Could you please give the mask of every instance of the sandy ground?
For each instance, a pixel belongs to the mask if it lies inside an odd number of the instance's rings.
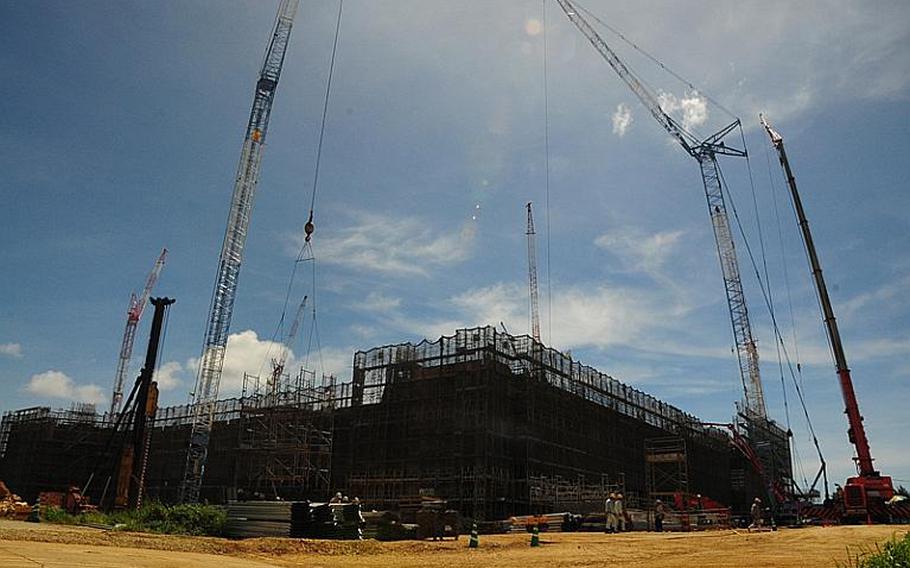
[[[847,548],[854,552],[909,530],[906,526],[843,527],[791,529],[759,533],[720,531],[697,533],[630,533],[616,536],[593,533],[542,534],[540,548],[530,548],[527,534],[482,536],[480,549],[468,550],[466,536],[456,541],[379,543],[375,541],[351,542],[280,539],[251,539],[240,541],[222,539],[152,535],[0,520],[0,567],[59,567],[82,566],[96,568],[120,567],[165,568],[187,566],[203,568],[228,568],[277,566],[340,567],[420,567],[463,568],[494,566],[503,568],[624,566],[635,567],[806,567],[830,567],[847,560]]]

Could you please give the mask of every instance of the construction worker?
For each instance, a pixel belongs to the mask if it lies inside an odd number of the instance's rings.
[[[622,493],[618,493],[614,502],[614,509],[616,520],[616,528],[617,532],[622,532],[626,531],[626,524],[625,511]]]
[[[750,511],[752,519],[752,524],[750,524],[749,529],[762,527],[763,523],[763,514],[761,502],[760,498],[756,497],[753,502]]]
[[[616,498],[615,494],[611,492],[605,502],[605,533],[611,533],[615,532],[616,523],[615,522],[614,503]]]
[[[654,527],[656,532],[663,532],[663,521],[666,514],[666,507],[659,498],[655,501],[654,520]]]

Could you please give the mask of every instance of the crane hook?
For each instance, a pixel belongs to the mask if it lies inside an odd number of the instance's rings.
[[[305,235],[305,242],[310,242],[313,233],[315,229],[315,226],[313,222],[313,211],[311,208],[308,220],[304,227]]]

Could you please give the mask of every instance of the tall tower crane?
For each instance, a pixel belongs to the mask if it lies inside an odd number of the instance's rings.
[[[846,516],[870,520],[875,514],[875,501],[882,502],[891,498],[894,494],[891,476],[883,476],[874,468],[873,459],[858,404],[838,327],[809,225],[785,149],[782,136],[772,128],[762,114],[760,119],[778,153],[780,163],[785,175],[805,246],[823,315],[824,321],[835,363],[849,426],[848,437],[856,451],[855,462],[858,476],[849,478],[844,488],[844,503]]]
[[[756,343],[752,332],[731,229],[724,198],[724,183],[717,160],[718,155],[747,157],[746,151],[729,146],[722,140],[740,125],[739,119],[706,138],[700,139],[664,111],[658,99],[618,56],[576,8],[571,0],[556,0],[569,19],[613,69],[655,119],[688,154],[698,162],[700,169],[721,267],[734,336],[747,414],[767,420],[767,412],[763,392]]]
[[[146,305],[149,300],[152,291],[159,278],[166,259],[167,249],[163,248],[152,270],[148,275],[143,292],[138,296],[132,292],[128,307],[126,324],[121,344],[117,368],[114,381],[110,412],[111,418],[119,412],[123,396],[123,385],[128,372],[137,328]]]
[[[526,232],[527,238],[528,265],[529,277],[530,318],[532,338],[536,341],[540,342],[539,298],[538,283],[536,245],[535,241],[536,237],[532,211],[532,203],[528,202],[526,206],[527,210],[527,228]]]
[[[298,333],[299,327],[303,319],[307,300],[307,296],[305,294],[299,306],[294,319],[290,327],[287,335],[281,346],[278,356],[272,361],[273,370],[270,378],[268,392],[273,393],[277,390],[280,383],[280,379],[286,365],[290,350]]]
[[[199,498],[218,393],[245,242],[249,226],[271,111],[298,5],[298,0],[281,0],[270,40],[255,89],[253,102],[241,152],[211,303],[210,312],[193,398],[193,420],[182,490],[182,501],[195,503]]]

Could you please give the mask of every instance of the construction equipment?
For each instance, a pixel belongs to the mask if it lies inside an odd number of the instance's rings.
[[[153,381],[159,350],[162,331],[167,310],[176,300],[168,298],[151,298],[151,302],[155,308],[144,366],[129,397],[127,409],[133,401],[132,410],[133,417],[131,438],[125,441],[120,457],[117,478],[116,494],[114,502],[115,507],[139,508],[143,497],[148,460],[150,436],[149,421],[154,419],[157,409],[158,391],[157,382]]]
[[[123,385],[128,372],[137,328],[146,305],[163,268],[168,250],[164,248],[161,252],[146,280],[145,286],[142,293],[138,297],[135,293],[131,294],[128,308],[126,325],[121,345],[117,369],[115,376],[110,412],[111,417],[119,412],[123,394]]]
[[[570,0],[556,0],[569,19],[613,69],[655,119],[686,152],[699,163],[722,271],[745,398],[745,409],[750,416],[768,421],[760,373],[758,354],[749,319],[732,233],[724,199],[725,185],[717,160],[718,155],[746,158],[746,149],[738,149],[726,144],[724,138],[740,126],[739,118],[703,140],[693,134],[663,110],[659,100],[615,53]]]
[[[283,65],[299,0],[281,0],[278,12],[257,83],[236,177],[211,303],[209,319],[193,396],[194,415],[181,493],[183,502],[196,502],[199,498],[218,393],[243,254],[255,193],[259,178],[262,156],[273,102]]]
[[[307,300],[306,294],[300,304],[285,340],[282,342],[278,356],[272,360],[273,371],[267,389],[270,394],[274,394],[280,384],[280,380],[285,368],[291,347],[297,335],[300,324],[303,318]]]
[[[762,114],[760,120],[778,153],[780,163],[787,181],[813,277],[835,363],[849,426],[848,437],[856,452],[854,459],[858,475],[847,479],[842,494],[843,517],[847,520],[858,520],[867,522],[888,520],[884,505],[894,494],[892,478],[882,475],[874,468],[873,459],[864,427],[839,331],[817,253],[793,173],[788,160],[782,136],[772,128]]]
[[[537,260],[535,239],[536,237],[534,226],[532,210],[532,203],[528,202],[526,206],[527,210],[527,227],[526,231],[527,239],[528,264],[529,278],[529,291],[531,334],[534,340],[540,342],[539,299],[537,269]]]

